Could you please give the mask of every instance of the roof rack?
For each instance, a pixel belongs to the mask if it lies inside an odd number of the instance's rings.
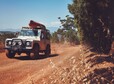
[[[30,27],[22,27],[22,29],[30,29]]]
[[[45,25],[42,24],[34,21],[32,19],[29,24],[29,27],[22,27],[22,29],[34,29],[32,30],[36,29],[40,29],[46,31],[48,31],[48,29],[46,29]]]

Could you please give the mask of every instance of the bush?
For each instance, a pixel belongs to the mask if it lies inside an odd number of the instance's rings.
[[[5,43],[5,40],[8,38],[12,38],[16,37],[15,33],[4,33],[0,34],[0,41],[1,43]]]

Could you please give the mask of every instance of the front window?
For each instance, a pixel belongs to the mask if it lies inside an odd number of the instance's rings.
[[[21,30],[20,34],[18,35],[21,36],[40,36],[40,30]]]

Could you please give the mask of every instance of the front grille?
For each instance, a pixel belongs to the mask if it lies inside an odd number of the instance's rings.
[[[14,40],[12,40],[12,49],[17,50],[17,49],[21,49],[23,46],[23,41],[18,39]]]

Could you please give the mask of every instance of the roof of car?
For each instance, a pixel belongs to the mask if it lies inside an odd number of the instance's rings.
[[[22,27],[22,30],[39,30],[37,29],[45,30],[49,32],[49,30],[48,29],[36,28],[33,29],[29,27]]]

